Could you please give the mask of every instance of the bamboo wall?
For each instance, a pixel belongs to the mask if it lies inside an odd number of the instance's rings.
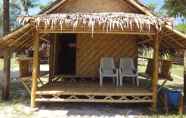
[[[100,60],[103,57],[113,57],[117,63],[119,59],[121,57],[133,57],[135,60],[137,56],[137,47],[135,38],[130,36],[125,35],[121,35],[103,34],[94,34],[93,38],[92,39],[91,34],[77,34],[77,42],[76,61],[76,73],[78,76],[89,77],[94,77],[98,76],[98,75]]]
[[[59,13],[61,12],[66,13],[83,12],[88,12],[86,13],[95,12],[93,13],[98,12],[128,12],[137,13],[141,13],[141,12],[129,3],[127,1],[123,0],[69,0],[66,2],[54,11],[55,13]]]

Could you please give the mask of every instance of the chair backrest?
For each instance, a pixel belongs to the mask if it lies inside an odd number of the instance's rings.
[[[101,59],[101,68],[105,70],[110,70],[115,69],[115,66],[113,58],[109,57],[105,57]]]
[[[125,58],[120,58],[120,68],[124,69],[122,70],[125,71],[131,71],[135,70],[135,68],[134,63],[132,58],[127,57]]]
[[[153,70],[153,60],[152,59],[148,59],[148,62],[145,73],[149,75],[150,76],[152,76]]]

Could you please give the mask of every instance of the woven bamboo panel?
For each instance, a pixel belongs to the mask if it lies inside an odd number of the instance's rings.
[[[116,66],[119,62],[119,58],[122,57],[133,57],[133,58],[137,57],[137,51],[136,40],[132,37],[121,35],[110,35],[106,34],[98,35],[98,34],[93,36],[93,38],[92,39],[91,35],[85,34],[78,34],[77,37],[77,44],[76,71],[77,72],[76,74],[80,76],[91,77],[97,77],[99,68],[100,60],[103,57],[113,57],[116,63]]]
[[[137,9],[131,5],[131,4],[124,0],[90,0],[92,1],[88,0],[69,0],[55,10],[54,12],[57,13],[65,12],[65,13],[82,12],[88,12],[88,13],[92,12],[96,13],[94,12],[128,12],[139,13],[143,13]]]

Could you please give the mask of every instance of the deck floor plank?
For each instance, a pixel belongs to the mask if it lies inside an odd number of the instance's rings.
[[[81,82],[83,81],[79,82],[60,82],[50,83],[43,86],[38,89],[37,94],[43,94],[41,95],[50,94],[59,94],[68,95],[66,94],[75,95],[114,95],[112,96],[117,95],[115,96],[120,95],[152,95],[152,92],[149,90],[145,88],[141,87],[137,87],[134,85],[126,85],[126,84],[122,87],[115,87],[112,83],[106,82],[108,83],[104,83],[102,87],[99,87],[99,86],[98,82],[92,81]]]

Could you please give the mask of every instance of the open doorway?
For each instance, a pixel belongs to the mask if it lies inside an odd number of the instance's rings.
[[[69,75],[75,75],[76,71],[75,73],[76,67],[76,35],[74,34],[57,34],[56,43],[56,74]]]

